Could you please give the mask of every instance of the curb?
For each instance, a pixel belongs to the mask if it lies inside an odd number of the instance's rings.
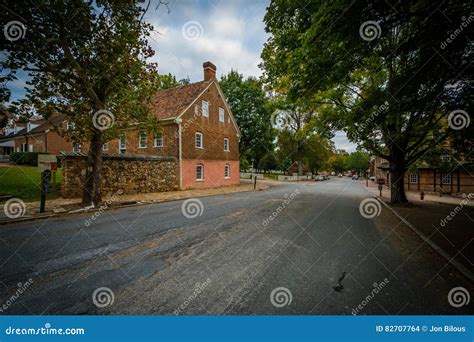
[[[409,222],[399,214],[392,208],[386,203],[382,200],[375,196],[372,196],[375,198],[387,208],[398,218],[407,226],[414,232],[435,251],[444,258],[452,265],[461,273],[470,280],[474,283],[474,273],[472,272],[463,265],[456,260],[450,254],[445,251],[435,243],[433,242],[420,231],[417,229]]]
[[[93,213],[99,210],[101,208],[93,208],[93,209],[76,212],[67,212],[55,214],[55,213],[46,214],[41,216],[29,217],[25,217],[13,220],[0,220],[0,226],[11,225],[30,221],[53,218],[58,218],[66,216],[78,215],[85,214]],[[141,202],[133,201],[125,201],[117,205],[110,205],[107,210],[114,210],[139,206],[145,205],[165,203],[170,202],[184,200],[194,197],[181,197],[183,198],[167,199],[160,201]],[[253,192],[258,191],[262,191],[266,190],[272,186],[269,185],[265,188],[246,191],[241,191],[229,192],[232,193]],[[212,194],[208,195],[198,196],[196,198],[217,196],[218,195],[224,195],[230,193],[219,193],[217,194]]]

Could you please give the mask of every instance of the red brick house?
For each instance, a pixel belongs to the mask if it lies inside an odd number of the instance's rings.
[[[134,128],[124,130],[120,138],[105,143],[103,147],[104,157],[117,154],[134,155],[150,155],[177,158],[179,165],[179,185],[181,189],[214,187],[240,184],[239,147],[240,131],[216,78],[216,66],[209,62],[203,64],[204,80],[202,81],[157,92],[152,102],[152,114],[159,119],[160,125],[158,134]],[[61,129],[69,129],[65,116],[60,116],[26,132],[26,128],[9,138],[15,140],[16,151],[47,152],[58,155],[62,152],[87,152],[88,144],[75,144],[66,140],[51,129],[54,124]]]

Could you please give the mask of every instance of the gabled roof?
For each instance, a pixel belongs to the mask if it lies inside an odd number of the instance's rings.
[[[214,83],[215,84],[220,95],[229,114],[238,136],[240,136],[241,132],[229,107],[217,80],[215,79],[210,81],[203,81],[168,89],[157,92],[153,100],[152,112],[159,120],[171,120],[180,118],[184,113],[198,98],[202,93]]]
[[[12,134],[4,136],[0,136],[0,140],[9,140],[21,136],[37,134],[43,133],[47,131],[56,125],[60,124],[66,120],[66,115],[60,114],[50,118],[47,120],[37,120],[33,123],[39,124],[40,122],[44,122],[28,132],[25,123],[25,128],[22,129],[15,134]]]
[[[152,113],[159,119],[171,119],[176,118],[193,102],[197,99],[197,97],[213,82],[205,81],[204,81],[194,83],[164,90],[157,92],[153,99]]]

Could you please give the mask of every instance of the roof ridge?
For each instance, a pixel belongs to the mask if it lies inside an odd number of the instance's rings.
[[[179,88],[195,85],[202,83],[210,83],[210,81],[203,80],[201,81],[200,81],[188,84],[185,84],[177,86],[171,88],[163,89],[158,90],[157,92],[163,92],[171,90],[175,90]]]

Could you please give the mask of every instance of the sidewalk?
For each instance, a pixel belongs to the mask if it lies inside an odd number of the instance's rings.
[[[205,189],[186,190],[178,191],[149,193],[125,195],[115,196],[103,199],[106,208],[101,209],[116,208],[126,206],[165,202],[190,198],[194,198],[210,196],[229,193],[254,191],[253,185],[246,182],[241,182],[240,186],[233,186]],[[39,214],[40,202],[32,202],[24,203],[23,215],[18,218],[10,218],[6,216],[6,210],[4,210],[5,203],[0,203],[0,224],[5,224],[34,219],[71,214],[82,209],[80,198],[68,199],[60,199],[47,200],[45,213]],[[257,191],[269,188],[269,185],[257,182]],[[92,212],[100,208],[89,209]]]
[[[464,199],[445,196],[441,197],[432,194],[425,196],[425,200],[420,200],[419,193],[407,192],[407,197],[412,205],[394,205],[390,204],[390,190],[384,187],[381,199],[393,210],[408,222],[431,242],[447,254],[449,258],[455,260],[467,269],[472,271],[474,262],[474,197]],[[374,182],[369,181],[369,187],[366,187],[366,180],[359,181],[364,187],[368,191],[375,196],[380,198],[377,186]]]

